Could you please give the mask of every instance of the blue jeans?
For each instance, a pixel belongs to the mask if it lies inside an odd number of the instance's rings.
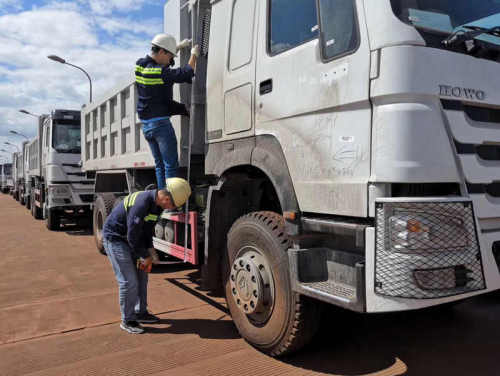
[[[133,252],[127,242],[119,239],[103,239],[103,244],[115,274],[119,287],[119,301],[121,313],[121,318],[123,322],[136,320],[136,314],[142,314],[147,312],[147,297],[148,275],[146,272],[137,269],[136,264],[138,258]]]
[[[177,140],[173,127],[169,119],[162,119],[148,124],[148,126],[143,128],[144,135],[150,147],[155,163],[155,167],[157,182],[157,188],[162,189],[166,187],[165,178],[177,177],[177,173],[179,165],[178,161]]]

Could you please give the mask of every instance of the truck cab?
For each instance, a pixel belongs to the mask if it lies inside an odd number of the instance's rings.
[[[12,168],[12,164],[10,163],[5,163],[1,165],[0,166],[0,190],[4,193],[8,193],[13,189]]]
[[[52,230],[58,229],[62,220],[73,222],[87,223],[90,219],[91,205],[93,201],[93,180],[87,178],[81,167],[80,111],[54,110],[49,116],[45,116],[41,121],[39,132],[38,146],[40,161],[40,172],[38,176],[34,176],[34,194],[33,201],[36,207],[37,215],[46,219],[48,228]]]

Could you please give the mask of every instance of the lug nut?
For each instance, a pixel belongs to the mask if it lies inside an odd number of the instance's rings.
[[[253,283],[256,283],[256,279],[254,275],[253,277],[252,275],[251,280]]]
[[[256,297],[257,299],[258,295],[257,290],[254,290],[253,293],[254,297]]]
[[[235,296],[236,294],[237,293],[235,288],[234,289],[233,287],[232,292]]]
[[[249,273],[250,271],[250,265],[247,264],[246,267],[246,269]]]
[[[253,301],[251,301],[250,304],[251,307],[254,308],[255,308],[255,305]]]
[[[237,304],[240,305],[241,303],[240,299],[237,299]]]

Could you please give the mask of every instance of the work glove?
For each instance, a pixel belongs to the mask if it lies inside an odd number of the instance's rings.
[[[191,55],[198,57],[199,57],[200,53],[200,49],[199,45],[195,45],[191,50]]]
[[[191,39],[184,39],[176,46],[176,50],[178,51],[185,48],[190,47],[192,43]]]

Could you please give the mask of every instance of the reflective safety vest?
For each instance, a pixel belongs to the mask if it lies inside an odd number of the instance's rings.
[[[123,202],[125,210],[128,215],[128,209],[133,206],[134,206],[136,199],[139,194],[145,192],[143,191],[139,191],[126,196]],[[145,222],[156,222],[158,219],[158,215],[152,214],[148,214],[144,219]]]

